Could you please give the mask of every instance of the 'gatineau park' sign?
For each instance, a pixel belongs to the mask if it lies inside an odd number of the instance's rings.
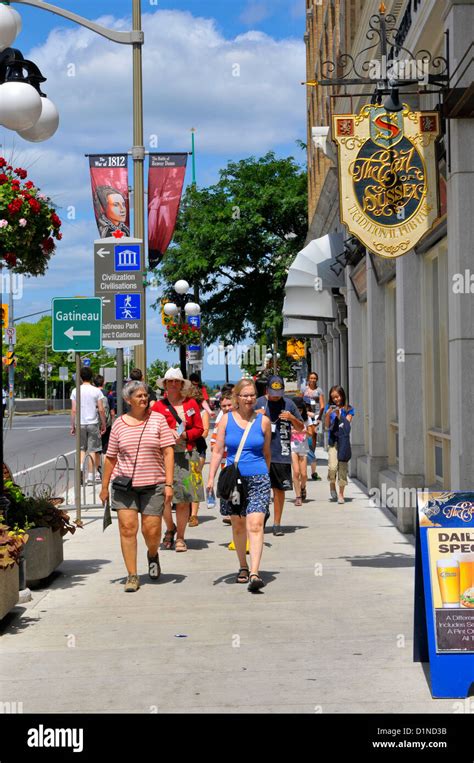
[[[338,144],[339,160],[339,178],[341,218],[348,228],[370,251],[381,256],[391,258],[406,254],[431,229],[438,216],[438,181],[435,154],[435,144],[439,134],[439,117],[437,112],[412,112],[405,103],[401,112],[389,112],[381,105],[365,105],[358,114],[333,115],[333,139]]]

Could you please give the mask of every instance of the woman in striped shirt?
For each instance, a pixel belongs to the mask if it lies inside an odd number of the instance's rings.
[[[158,550],[161,534],[162,515],[166,503],[171,508],[173,493],[174,450],[176,438],[163,415],[150,410],[146,383],[131,380],[123,389],[123,397],[130,406],[130,411],[115,420],[111,432],[105,462],[100,499],[104,504],[108,498],[110,480],[118,476],[132,478],[132,489],[128,490],[113,488],[111,508],[118,511],[119,527],[122,551],[128,575],[125,587],[126,592],[136,592],[140,585],[137,573],[137,550],[138,514],[142,513],[141,528],[147,546],[148,570],[151,579],[158,580],[161,573]]]

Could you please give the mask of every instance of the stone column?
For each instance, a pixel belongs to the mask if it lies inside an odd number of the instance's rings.
[[[329,333],[331,334],[333,341],[333,384],[341,385],[340,364],[340,338],[339,331],[334,323],[329,326]]]
[[[450,137],[451,167],[448,171],[448,210],[447,217],[448,239],[449,327],[449,364],[451,371],[449,392],[451,444],[451,475],[450,488],[457,490],[471,489],[474,470],[474,428],[471,415],[464,412],[474,410],[474,386],[472,382],[474,371],[474,297],[472,293],[454,293],[452,287],[454,277],[459,274],[473,273],[474,231],[474,124],[473,119],[450,119]],[[450,71],[454,70],[472,41],[472,31],[474,27],[474,0],[448,0],[445,18],[445,28],[449,30],[450,50]],[[456,87],[464,87],[470,84],[473,70],[472,63]]]
[[[326,374],[327,388],[325,391],[327,395],[330,388],[335,382],[333,381],[334,377],[333,354],[333,338],[330,332],[330,328],[328,328],[328,333],[324,337],[326,342],[327,352],[326,350],[327,359]]]
[[[378,285],[372,265],[371,259],[367,256],[367,350],[368,372],[369,453],[367,461],[367,487],[379,487],[379,472],[387,467],[388,459],[386,383],[385,340],[385,299],[384,288]]]
[[[347,292],[348,330],[347,334],[348,346],[348,371],[350,395],[349,402],[354,406],[356,413],[351,423],[351,439],[352,457],[349,468],[351,476],[358,476],[357,462],[359,458],[365,455],[364,432],[364,420],[365,412],[363,408],[363,338],[361,329],[362,321],[362,306],[357,297],[351,281],[347,278]]]
[[[422,361],[422,336],[420,328],[422,324],[420,293],[422,258],[412,252],[396,259],[396,277],[397,281],[396,296],[397,332],[397,370],[399,439],[399,473],[397,477],[397,486],[402,488],[425,487],[424,468],[424,448],[422,444],[423,420],[423,407],[420,403],[420,395],[413,394],[414,390],[421,389],[423,376]],[[397,508],[397,526],[403,533],[414,532],[415,507],[404,501]]]

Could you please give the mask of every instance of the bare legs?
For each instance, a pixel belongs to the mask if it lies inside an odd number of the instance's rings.
[[[284,505],[285,495],[285,491],[274,488],[273,487],[274,507],[274,525],[281,525],[281,519]]]
[[[137,575],[137,536],[139,524],[138,515],[137,511],[129,509],[120,509],[118,513],[119,527],[121,546],[123,556],[128,575]],[[152,515],[142,515],[142,533],[146,543],[148,550],[150,556],[155,556],[158,550],[161,532],[161,517]]]

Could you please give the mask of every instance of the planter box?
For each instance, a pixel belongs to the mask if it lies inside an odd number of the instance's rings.
[[[0,620],[18,603],[19,597],[19,568],[16,563],[12,568],[8,568],[4,570],[0,570]]]
[[[63,539],[59,531],[53,532],[51,528],[43,527],[38,528],[33,528],[28,530],[29,538],[25,546],[24,553],[26,568],[26,580],[27,584],[47,578],[63,561]]]

